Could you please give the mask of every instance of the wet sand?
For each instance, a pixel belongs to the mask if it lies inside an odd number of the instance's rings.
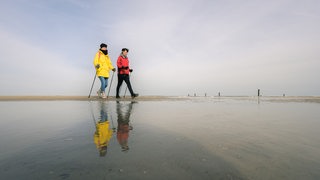
[[[140,97],[131,102],[129,98],[121,101],[109,100],[100,100],[87,101],[82,97],[75,100],[66,98],[62,99],[55,99],[28,100],[19,98],[14,100],[0,100],[0,179],[291,179],[320,179],[320,106],[318,97],[163,97]],[[98,133],[97,129],[99,123],[103,124],[104,120],[109,121],[109,131],[114,130],[107,144],[107,153],[102,156],[94,138]]]
[[[130,101],[134,100],[139,101],[166,101],[170,100],[174,101],[181,100],[205,100],[216,99],[221,100],[225,99],[244,100],[260,101],[281,102],[307,102],[320,103],[320,96],[288,96],[284,97],[278,96],[265,96],[261,97],[251,96],[220,96],[222,97],[214,96],[210,96],[206,97],[200,96],[195,97],[189,96],[140,96],[134,99],[129,96],[123,97],[116,99],[115,96],[110,96],[105,99],[100,98],[97,96],[92,96],[89,98],[86,96],[0,96],[0,101],[48,101],[65,100],[70,101],[68,100],[75,101]]]
[[[142,101],[153,101],[172,100],[184,100],[187,99],[183,97],[167,96],[141,96],[133,99],[129,96],[119,98],[121,99],[116,99],[115,96],[108,96],[110,97],[104,99],[100,98],[97,96],[92,96],[89,98],[86,96],[0,96],[0,101],[53,101],[60,100],[64,101],[65,100],[70,101],[68,100],[75,101],[116,101],[114,100],[121,101],[129,101],[133,100]]]

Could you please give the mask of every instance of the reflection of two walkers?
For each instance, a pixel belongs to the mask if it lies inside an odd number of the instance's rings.
[[[132,109],[132,106],[134,102],[130,102],[129,104],[121,104],[118,100],[117,102],[117,109],[116,107],[117,115],[117,121],[118,125],[116,130],[113,124],[113,120],[111,118],[111,124],[112,128],[111,130],[110,124],[110,120],[104,102],[101,102],[100,111],[100,119],[98,123],[96,123],[96,130],[94,136],[94,141],[100,154],[100,156],[105,156],[107,153],[108,144],[113,135],[116,131],[117,139],[117,140],[123,152],[127,152],[129,150],[128,141],[129,135],[129,131],[132,130],[132,127],[129,122],[130,122],[130,117]]]

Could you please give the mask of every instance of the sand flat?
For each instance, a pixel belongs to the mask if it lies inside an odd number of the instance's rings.
[[[99,101],[103,100],[108,101],[116,101],[114,100],[121,101],[129,101],[133,100],[142,101],[151,101],[170,100],[184,100],[187,99],[182,97],[164,96],[143,96],[132,99],[132,98],[128,96],[124,98],[123,97],[120,99],[116,99],[115,96],[111,96],[105,99],[102,99],[97,96],[92,96],[89,98],[86,96],[0,96],[0,101],[50,101],[61,100],[88,101]]]
[[[115,96],[110,96],[106,99],[102,99],[97,96],[92,96],[89,98],[86,96],[0,96],[0,101],[51,101],[62,100],[73,101],[71,100],[78,101],[99,101],[103,100],[108,101],[133,101],[131,100],[140,101],[166,101],[170,100],[174,101],[181,100],[196,100],[194,101],[201,100],[221,100],[225,99],[242,100],[247,100],[272,102],[297,102],[316,103],[320,103],[320,96],[288,96],[284,97],[280,96],[266,96],[262,97],[250,96],[220,96],[222,97],[214,96],[210,96],[206,97],[200,96],[195,97],[191,96],[140,96],[133,99],[129,96],[125,97],[126,98],[121,97],[120,99],[116,99]]]
[[[16,101],[0,101],[0,144],[0,179],[151,179],[215,179],[320,179],[320,173],[320,129],[319,97],[172,97],[140,97],[133,101],[129,98],[119,101],[111,98],[107,100],[99,100],[95,96],[91,102],[85,97],[32,97],[28,98],[16,98]],[[102,156],[94,138],[97,133],[98,122],[109,122],[108,130],[114,130],[107,147],[107,153]],[[124,130],[128,126],[132,128]]]

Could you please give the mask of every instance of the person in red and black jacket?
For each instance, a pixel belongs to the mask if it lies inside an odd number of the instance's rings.
[[[129,49],[125,48],[123,48],[121,53],[119,57],[118,58],[117,62],[118,72],[118,82],[116,92],[116,98],[120,98],[119,93],[120,88],[124,80],[131,94],[131,97],[134,98],[138,96],[138,94],[134,93],[132,89],[132,87],[130,81],[129,75],[133,70],[129,68],[129,60],[127,56]]]

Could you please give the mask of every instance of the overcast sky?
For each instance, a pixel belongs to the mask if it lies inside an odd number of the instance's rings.
[[[141,95],[184,95],[196,93],[200,95],[207,94],[215,97],[220,91],[222,95],[256,95],[257,88],[261,89],[263,95],[320,95],[319,71],[320,63],[320,0],[243,0],[164,0],[160,1],[146,0],[45,0],[5,0],[0,7],[0,95],[88,95],[95,72],[92,62],[101,42],[108,44],[109,53],[114,66],[122,47],[130,48],[129,57],[131,66],[134,70],[131,76],[133,89]],[[113,81],[111,95],[114,95],[117,79],[115,74]],[[94,95],[99,87],[100,81],[95,82]]]

